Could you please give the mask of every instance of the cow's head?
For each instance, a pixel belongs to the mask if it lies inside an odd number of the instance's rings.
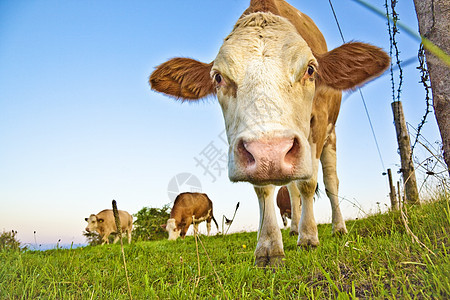
[[[348,43],[321,55],[314,54],[305,41],[290,22],[286,19],[271,13],[257,12],[243,17],[237,22],[232,32],[224,41],[215,60],[210,65],[186,58],[174,58],[158,66],[149,79],[154,90],[185,100],[196,100],[212,94],[216,94],[223,112],[229,146],[229,177],[231,181],[247,181],[257,185],[282,184],[297,179],[308,179],[312,174],[310,128],[312,120],[311,114],[314,98],[319,89],[350,89],[381,73],[388,65],[389,57],[377,47],[361,43]]]
[[[168,240],[175,240],[179,237],[182,232],[182,228],[180,228],[179,223],[177,226],[175,219],[171,218],[170,219],[169,218],[165,227],[166,230],[169,234]]]
[[[103,223],[104,220],[100,218],[93,214],[92,214],[88,217],[90,218],[85,218],[85,221],[89,223],[85,229],[85,231],[89,232],[96,231],[100,224]]]

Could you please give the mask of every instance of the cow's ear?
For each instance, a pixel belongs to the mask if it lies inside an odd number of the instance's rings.
[[[161,224],[161,226],[160,224],[161,228],[166,229],[167,224]]]
[[[99,224],[100,223],[103,223],[104,221],[104,219],[98,219]]]
[[[86,223],[88,220],[88,218],[85,218]]]
[[[213,63],[207,64],[188,58],[174,58],[158,66],[151,75],[149,81],[152,89],[183,100],[196,100],[207,96],[211,94],[215,93],[215,87],[210,75],[210,73]]]
[[[357,42],[350,42],[323,54],[315,54],[317,60],[319,65],[318,70],[318,77],[319,83],[323,83],[333,88],[340,90],[345,90],[354,88],[382,74],[386,70],[390,63],[390,59],[386,52],[379,48],[368,44]]]

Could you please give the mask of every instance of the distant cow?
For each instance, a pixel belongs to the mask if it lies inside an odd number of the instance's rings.
[[[85,230],[88,232],[95,231],[99,233],[102,238],[102,245],[109,242],[108,238],[111,233],[117,233],[117,229],[112,209],[106,209],[96,214],[91,214],[89,218],[85,218],[88,224]],[[132,242],[131,241],[131,235],[133,219],[129,213],[125,211],[119,210],[119,215],[121,226],[122,232],[123,234],[127,233],[128,239],[128,243]],[[116,243],[119,239],[118,233],[115,238],[113,243]]]
[[[198,232],[198,224],[206,220],[207,224],[207,232],[209,236],[211,228],[211,218],[215,223],[218,230],[218,225],[213,215],[213,211],[212,202],[205,193],[191,193],[187,192],[179,194],[176,198],[169,218],[165,227],[169,234],[169,240],[175,240],[180,236],[184,238],[192,222],[194,225],[194,230]]]
[[[283,221],[284,229],[288,228],[287,227],[287,218],[291,219],[291,228],[290,235],[298,235],[298,222],[301,211],[301,207],[302,203],[301,198],[298,209],[295,212],[292,212],[291,207],[291,200],[289,191],[289,187],[294,195],[299,195],[299,191],[295,185],[290,184],[287,186],[282,186],[278,191],[276,201],[277,199],[277,205],[280,211],[281,216]],[[315,194],[318,195],[319,192],[318,185],[316,185],[316,190]],[[296,220],[295,216],[297,214],[297,220]]]
[[[291,219],[291,205],[290,201],[289,192],[286,186],[282,186],[279,190],[277,196],[277,205],[280,210],[280,214],[282,218],[284,227],[286,230],[287,226],[287,218]]]

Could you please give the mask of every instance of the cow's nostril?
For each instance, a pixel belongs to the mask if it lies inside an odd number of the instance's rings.
[[[285,158],[284,159],[285,162],[290,164],[294,164],[298,158],[298,154],[300,150],[300,143],[298,139],[296,137],[293,139],[292,146],[286,154]]]
[[[238,144],[238,150],[240,158],[247,164],[245,165],[250,165],[255,163],[255,159],[253,155],[247,150],[246,144],[243,140],[239,140],[241,141]]]

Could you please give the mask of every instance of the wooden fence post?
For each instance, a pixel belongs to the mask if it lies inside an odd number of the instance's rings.
[[[412,155],[410,141],[408,133],[404,116],[403,111],[402,105],[400,101],[395,101],[391,104],[394,117],[394,121],[395,125],[398,144],[400,153],[401,161],[401,170],[403,177],[403,181],[405,185],[405,191],[406,199],[409,204],[420,204],[419,200],[414,167],[412,161]]]
[[[390,196],[391,204],[391,210],[398,210],[398,206],[397,197],[394,185],[393,185],[391,169],[387,169],[388,178],[390,191],[389,196]]]

